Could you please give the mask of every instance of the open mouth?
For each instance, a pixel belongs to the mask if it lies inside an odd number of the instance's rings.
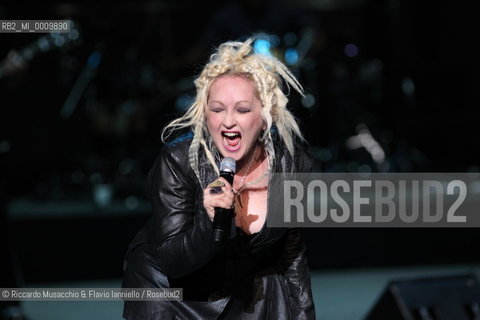
[[[229,151],[235,151],[239,149],[241,145],[241,136],[240,132],[234,131],[222,131],[223,143],[225,148]]]

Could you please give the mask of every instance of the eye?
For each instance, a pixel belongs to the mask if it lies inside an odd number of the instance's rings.
[[[251,112],[251,108],[247,108],[243,107],[242,108],[238,108],[237,110],[239,113],[244,114],[250,112]]]
[[[215,113],[219,113],[223,111],[223,108],[222,107],[218,107],[214,106],[216,107],[210,107],[210,111]]]

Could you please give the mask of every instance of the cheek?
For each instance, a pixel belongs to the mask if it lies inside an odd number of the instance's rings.
[[[252,118],[247,120],[246,123],[247,124],[246,128],[248,128],[248,132],[251,134],[257,136],[260,131],[266,127],[266,125],[260,115],[253,117]]]
[[[215,114],[209,114],[208,118],[207,116],[207,121],[206,121],[209,131],[216,128],[218,126],[219,122],[218,117],[217,118]]]

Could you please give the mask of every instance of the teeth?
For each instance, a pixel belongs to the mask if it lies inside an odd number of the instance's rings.
[[[228,137],[235,137],[239,135],[239,133],[229,132],[224,132],[224,135]]]

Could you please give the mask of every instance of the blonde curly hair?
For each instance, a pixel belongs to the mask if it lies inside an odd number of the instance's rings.
[[[223,75],[241,75],[253,80],[256,86],[262,105],[261,115],[266,124],[266,129],[260,139],[263,143],[267,154],[270,170],[273,165],[275,156],[270,129],[274,123],[290,155],[294,156],[294,135],[303,140],[299,127],[293,116],[286,108],[288,100],[281,88],[283,79],[288,87],[291,86],[303,96],[303,88],[296,78],[286,66],[274,57],[255,53],[252,44],[255,38],[250,38],[244,42],[227,42],[220,45],[195,81],[197,91],[195,100],[184,115],[172,121],[163,129],[162,138],[164,142],[176,129],[191,128],[193,132],[193,138],[189,150],[189,162],[201,184],[198,159],[199,151],[202,145],[209,160],[217,174],[219,170],[215,160],[219,155],[207,129],[206,120],[206,114],[209,90],[214,80]]]

